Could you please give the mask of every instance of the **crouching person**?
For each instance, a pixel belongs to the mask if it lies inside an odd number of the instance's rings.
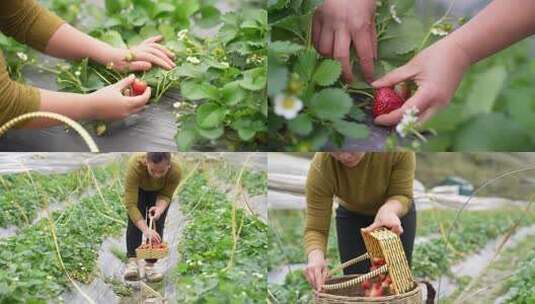
[[[143,243],[143,235],[154,243],[158,243],[162,241],[165,223],[170,202],[179,183],[181,174],[178,162],[172,159],[170,153],[159,152],[137,153],[131,157],[128,163],[125,186],[124,201],[128,215],[128,226],[126,232],[126,242],[128,262],[124,276],[125,280],[141,280],[136,255],[136,249]],[[163,274],[156,272],[154,266],[157,261],[156,259],[146,259],[145,276],[148,282],[157,282],[162,280]],[[150,230],[148,224],[151,215],[155,222],[155,230]]]

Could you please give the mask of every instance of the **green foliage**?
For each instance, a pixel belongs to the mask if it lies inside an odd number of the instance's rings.
[[[359,99],[362,107],[368,103],[367,97],[373,93],[370,87],[366,85],[356,64],[354,68],[356,78],[350,86],[343,84],[341,80],[341,66],[337,61],[322,58],[311,45],[311,20],[314,9],[324,1],[286,0],[288,1],[268,1],[269,22],[271,27],[271,43],[269,48],[268,93],[271,103],[269,109],[269,128],[272,135],[270,143],[272,149],[281,150],[313,151],[321,149],[330,141],[340,146],[345,142],[345,138],[365,139],[369,136],[368,128],[364,123],[364,116],[359,106],[355,104],[351,94],[355,93],[365,97]],[[401,0],[399,1],[378,1],[376,21],[379,45],[379,59],[377,70],[380,75],[391,69],[407,62],[415,53],[425,39],[427,30],[414,15],[413,10],[414,1]],[[297,97],[303,104],[303,109],[292,119],[287,120],[276,114],[275,98],[280,95]],[[395,22],[390,9],[391,5],[395,5],[397,16],[401,19],[401,23]]]
[[[87,284],[93,280],[97,264],[98,251],[100,244],[106,236],[120,231],[126,224],[121,222],[125,214],[121,200],[122,190],[117,182],[108,188],[103,190],[104,202],[97,193],[92,196],[83,199],[59,212],[54,212],[50,218],[44,218],[35,224],[24,228],[15,236],[0,240],[0,303],[38,303],[57,302],[59,296],[70,287],[70,283],[61,266],[54,243],[53,232],[56,236],[62,260],[66,270],[73,279]],[[118,219],[112,222],[109,217]]]
[[[442,237],[428,241],[415,247],[412,266],[414,273],[417,277],[434,279],[441,275],[448,273],[450,266],[456,262],[484,247],[487,242],[505,234],[517,223],[521,226],[529,225],[535,222],[535,213],[516,208],[464,212],[453,227],[452,224],[456,214],[455,211],[440,211],[432,210],[419,213],[419,220],[418,235],[424,235],[432,233],[441,233],[441,226],[444,231],[451,231],[447,244]]]
[[[439,136],[431,139],[429,143],[423,146],[423,150],[438,151],[531,151],[535,146],[535,139],[530,131],[534,126],[535,110],[535,104],[531,98],[535,93],[531,80],[535,72],[535,60],[531,58],[529,51],[530,47],[527,42],[522,42],[480,62],[471,68],[465,76],[460,87],[448,108],[432,119],[426,126],[438,132]]]
[[[181,209],[188,215],[189,219],[184,231],[184,236],[179,245],[179,252],[182,258],[176,268],[177,301],[191,303],[259,303],[265,301],[266,295],[266,263],[265,256],[267,248],[267,226],[255,217],[248,216],[238,208],[234,223],[240,234],[234,251],[233,247],[234,241],[232,232],[233,228],[232,203],[224,194],[209,186],[203,175],[199,174],[191,177],[187,184],[180,193]],[[234,262],[229,265],[230,258]]]
[[[31,224],[39,209],[43,208],[46,204],[50,204],[54,202],[61,202],[66,199],[71,195],[80,193],[93,184],[92,178],[87,168],[83,168],[76,171],[63,174],[51,175],[47,175],[34,172],[15,174],[0,176],[0,227],[5,227],[11,225],[22,226]],[[101,168],[93,169],[96,177],[99,182],[103,182],[110,177],[111,172],[111,166],[105,169]]]

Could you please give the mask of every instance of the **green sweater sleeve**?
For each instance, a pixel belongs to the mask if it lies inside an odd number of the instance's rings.
[[[2,0],[0,3],[0,30],[5,34],[14,38],[20,42],[28,45],[40,51],[44,51],[51,37],[64,22],[61,18],[40,5],[36,0]]]
[[[413,183],[415,172],[415,164],[416,166],[415,155],[413,152],[401,152],[396,154],[393,162],[393,166],[388,187],[386,193],[387,200],[397,200],[403,205],[402,215],[405,215],[408,211],[412,203],[413,195]]]
[[[168,175],[164,186],[158,193],[158,198],[166,200],[168,203],[172,200],[174,193],[178,186],[180,182],[181,176],[180,169],[177,163],[173,163],[173,164]]]
[[[130,218],[134,223],[144,218],[143,217],[137,205],[138,199],[138,192],[139,186],[141,182],[141,177],[139,167],[137,164],[138,160],[136,157],[132,157],[128,162],[127,171],[126,175],[125,188],[124,203],[128,214]]]
[[[40,51],[44,51],[51,37],[64,22],[64,21],[54,14],[43,7],[35,0],[2,0],[0,3],[0,29],[5,35],[10,36],[22,43],[27,44]],[[36,111],[40,108],[40,94],[38,89],[12,81],[9,76],[8,70],[2,54],[0,52],[0,109],[0,125],[11,119],[26,113]]]
[[[306,182],[305,190],[307,207],[306,205],[305,227],[304,240],[305,252],[307,256],[312,250],[319,249],[326,253],[327,244],[331,219],[334,191],[334,187],[332,181],[326,177],[333,175],[324,171],[328,169],[321,160],[323,154],[317,153],[314,158],[309,169]]]
[[[14,81],[10,78],[2,52],[0,51],[0,108],[2,109],[0,112],[0,125],[1,125],[14,118],[23,114],[31,112],[38,111],[40,107],[40,94],[38,89]]]

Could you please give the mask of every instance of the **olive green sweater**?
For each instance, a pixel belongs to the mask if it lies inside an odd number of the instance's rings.
[[[415,155],[411,152],[398,152],[390,153],[370,152],[365,154],[356,167],[350,168],[345,166],[335,159],[328,153],[316,153],[308,172],[306,187],[306,198],[307,202],[304,241],[306,254],[315,249],[321,249],[325,254],[334,199],[336,197],[339,204],[351,211],[367,215],[375,215],[380,207],[389,200],[397,200],[403,205],[403,214],[407,213],[412,202],[413,182],[415,170]]]
[[[172,200],[174,193],[180,182],[181,176],[181,171],[178,162],[172,158],[171,162],[171,166],[166,175],[160,178],[152,178],[148,172],[146,162],[146,153],[137,153],[132,156],[128,162],[126,177],[124,201],[129,216],[132,221],[135,222],[144,218],[138,207],[138,190],[140,188],[146,191],[158,191],[158,199],[162,199],[168,202]]]
[[[51,37],[64,22],[54,14],[41,6],[34,0],[2,0],[0,3],[0,31],[7,36],[11,36],[20,42],[28,45],[40,51],[44,51]],[[10,79],[2,52],[0,52],[0,125],[22,114],[38,110],[40,106],[40,95],[38,89],[15,82]]]

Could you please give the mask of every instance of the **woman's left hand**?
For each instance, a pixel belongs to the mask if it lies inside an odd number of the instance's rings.
[[[129,49],[114,49],[111,58],[112,68],[121,71],[129,71],[133,72],[138,71],[146,71],[151,69],[154,64],[169,71],[177,66],[174,62],[175,55],[168,49],[164,46],[158,43],[163,37],[161,36],[155,36],[144,41],[140,44]]]
[[[149,209],[149,214],[156,220],[158,220],[162,214],[164,209],[157,206],[154,206]]]
[[[403,230],[399,216],[393,211],[386,208],[380,208],[377,214],[373,223],[369,226],[362,230],[366,232],[370,232],[381,227],[385,227],[389,229],[393,232],[399,235],[403,233]]]

